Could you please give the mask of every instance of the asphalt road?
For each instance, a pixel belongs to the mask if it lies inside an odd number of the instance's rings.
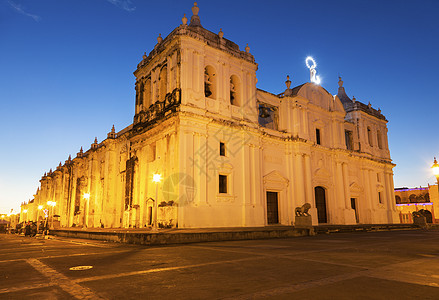
[[[152,247],[60,238],[45,240],[14,235],[0,234],[0,299],[260,299],[439,299],[439,230],[421,231],[422,230],[407,231],[379,232],[322,235],[287,239],[217,242],[183,245]]]

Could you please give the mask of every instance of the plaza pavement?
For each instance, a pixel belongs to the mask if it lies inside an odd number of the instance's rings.
[[[409,230],[351,233],[323,234],[312,236],[278,239],[214,242],[183,245],[154,246],[134,245],[56,237],[52,239],[39,239],[15,235],[0,234],[0,299],[438,299],[439,287],[439,229],[427,230]]]

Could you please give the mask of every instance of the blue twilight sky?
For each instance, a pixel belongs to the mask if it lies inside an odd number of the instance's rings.
[[[143,1],[139,0],[0,0],[0,127],[2,131],[0,150],[0,213],[18,209],[21,202],[32,199],[43,173],[65,161],[70,153],[74,157],[82,145],[86,151],[95,138],[102,141],[114,123],[117,131],[129,125],[133,118],[135,96],[133,72],[145,51],[149,53],[153,49],[159,32],[164,37],[180,24],[184,12],[190,20],[193,2],[184,0]],[[323,78],[322,86],[333,94],[337,93],[338,75],[342,76],[348,95],[381,110],[388,120],[390,151],[395,165],[395,187],[424,186],[436,182],[430,171],[434,156],[439,156],[438,122],[439,24],[439,0],[375,0],[251,1],[218,1],[199,1],[201,24],[206,28],[216,33],[222,28],[225,37],[237,43],[243,50],[247,42],[259,66],[257,73],[258,87],[273,93],[281,93],[285,88],[286,74],[290,75],[293,87],[309,81],[309,72],[304,63],[306,56],[312,55],[318,63],[317,72]]]

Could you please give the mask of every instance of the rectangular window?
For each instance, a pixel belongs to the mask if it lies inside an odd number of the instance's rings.
[[[227,176],[225,175],[219,175],[219,193],[227,193]]]
[[[383,204],[382,193],[383,192],[378,192],[378,199],[380,204]]]
[[[316,128],[316,143],[319,145],[321,145],[321,140],[320,129]]]
[[[345,141],[347,150],[353,150],[353,132],[348,130],[345,130]]]
[[[220,143],[220,156],[225,156],[226,149],[225,148],[225,143],[221,142]]]

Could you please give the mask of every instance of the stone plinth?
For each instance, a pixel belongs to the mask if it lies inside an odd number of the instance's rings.
[[[297,228],[312,228],[312,220],[311,216],[295,216],[295,222],[294,226]]]

